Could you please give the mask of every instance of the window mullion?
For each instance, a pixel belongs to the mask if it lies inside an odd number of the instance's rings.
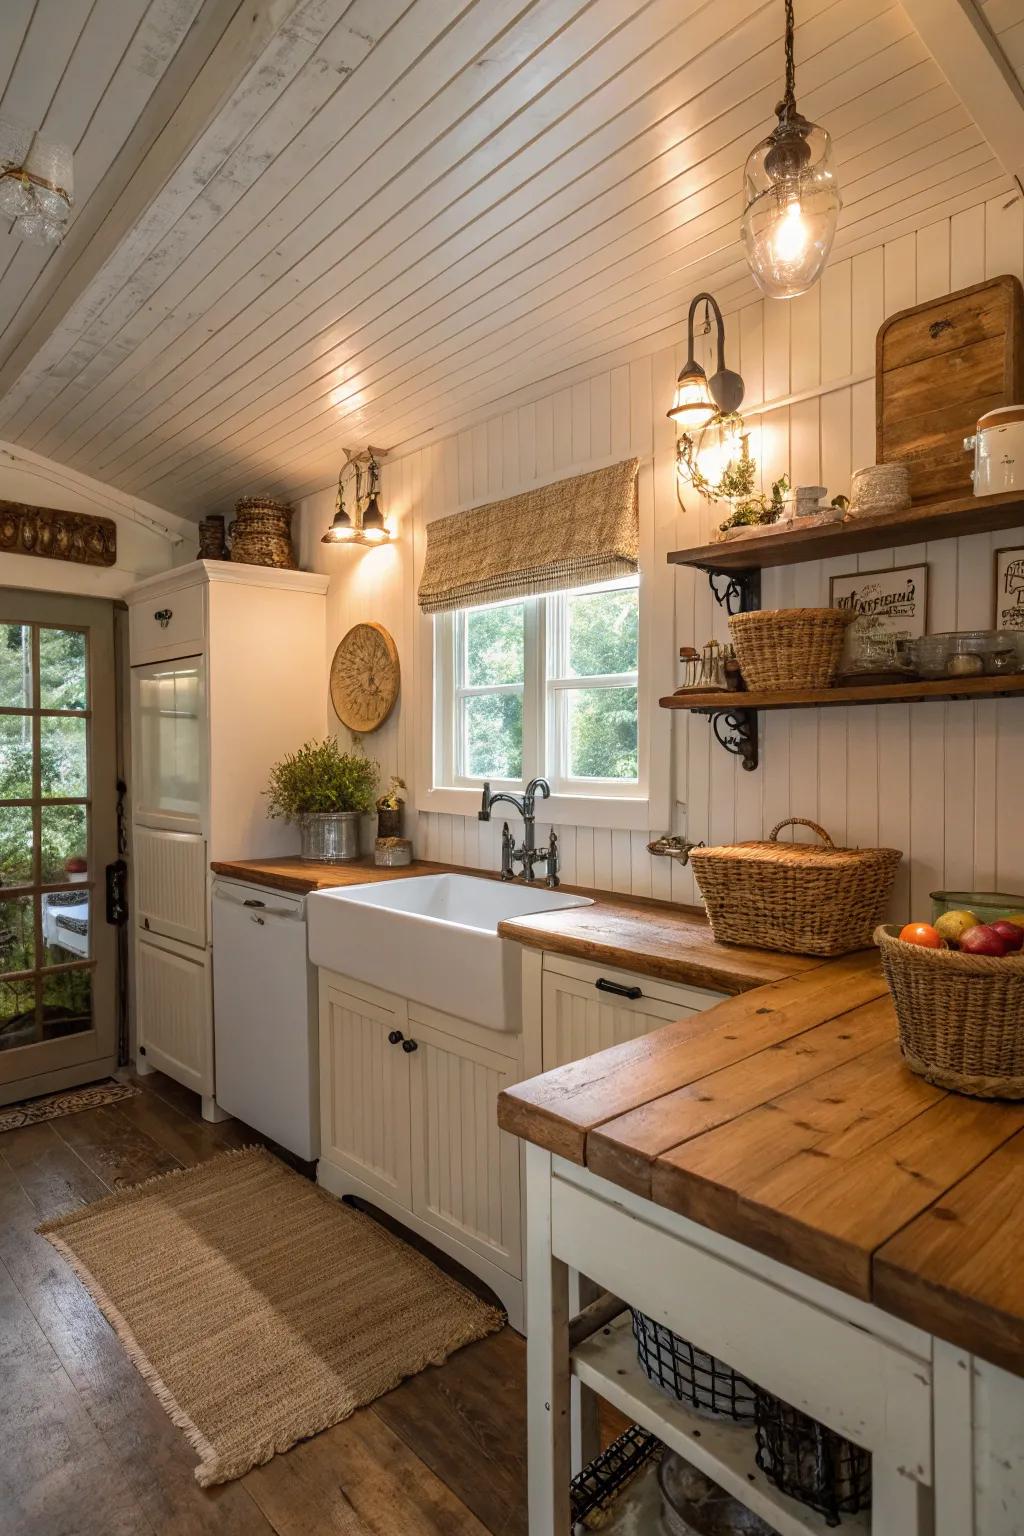
[[[543,716],[545,699],[544,683],[546,642],[545,601],[544,597],[533,597],[526,601],[524,615],[523,753],[523,782],[544,773],[545,749],[545,728]]]

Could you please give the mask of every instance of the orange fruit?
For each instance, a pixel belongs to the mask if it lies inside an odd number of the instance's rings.
[[[939,933],[930,923],[909,923],[903,927],[899,936],[902,941],[930,948],[944,948],[944,941]]]

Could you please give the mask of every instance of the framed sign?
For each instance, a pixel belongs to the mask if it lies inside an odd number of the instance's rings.
[[[994,559],[994,613],[993,626],[997,630],[1024,631],[1024,547],[1011,547],[995,551]]]
[[[897,641],[919,638],[927,632],[927,599],[928,567],[924,564],[834,577],[830,579],[830,607],[856,611],[859,619],[848,630],[848,640],[854,650],[866,642],[877,642],[894,651]]]

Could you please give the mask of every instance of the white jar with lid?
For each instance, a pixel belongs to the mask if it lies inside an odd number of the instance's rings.
[[[964,440],[964,448],[975,452],[975,466],[972,472],[974,495],[981,496],[1003,492],[1024,491],[1024,405],[1011,405],[992,410],[979,418],[977,434]]]

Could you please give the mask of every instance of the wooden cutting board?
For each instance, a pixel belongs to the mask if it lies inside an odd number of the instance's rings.
[[[910,464],[912,502],[954,499],[972,493],[973,454],[963,448],[964,438],[974,433],[979,416],[999,406],[1024,401],[1024,291],[1018,278],[1004,275],[900,312],[887,319],[878,332],[876,348],[876,462],[906,461]]]

